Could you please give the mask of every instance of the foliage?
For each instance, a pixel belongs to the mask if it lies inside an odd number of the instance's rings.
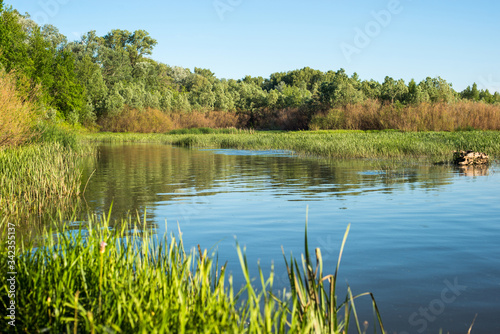
[[[80,40],[69,42],[55,27],[48,25],[40,27],[26,15],[22,15],[10,7],[2,9],[0,25],[0,64],[8,71],[15,70],[18,77],[27,77],[30,81],[18,81],[18,89],[27,96],[37,86],[40,91],[37,101],[42,109],[56,109],[60,116],[71,123],[80,123],[89,126],[110,117],[116,117],[129,108],[140,110],[155,109],[167,114],[172,113],[190,118],[189,113],[223,111],[237,115],[241,127],[289,129],[305,129],[313,116],[321,117],[332,108],[339,109],[354,105],[362,105],[367,101],[377,101],[397,108],[442,103],[453,104],[462,100],[480,101],[489,104],[500,104],[500,93],[477,89],[476,83],[458,94],[445,79],[428,77],[417,84],[413,79],[407,84],[401,79],[386,77],[382,83],[372,80],[361,80],[357,73],[348,76],[344,69],[324,72],[307,67],[287,72],[272,73],[269,78],[247,76],[239,80],[219,79],[211,70],[200,68],[189,69],[159,63],[150,58],[157,43],[145,30],[130,31],[114,29],[103,36],[98,36],[95,30],[83,35]]]
[[[139,110],[137,109],[128,108],[119,115],[118,115],[101,119],[99,124],[104,131],[117,132],[157,133],[163,133],[173,129],[173,122],[167,115],[156,109]]]

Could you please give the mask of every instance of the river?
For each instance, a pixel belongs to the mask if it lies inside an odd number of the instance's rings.
[[[290,152],[188,149],[158,144],[106,144],[100,146],[97,158],[88,162],[84,168],[84,175],[89,176],[95,170],[85,189],[85,200],[91,212],[105,212],[113,204],[112,219],[120,219],[129,213],[143,217],[146,211],[147,228],[161,236],[181,229],[185,247],[191,249],[200,244],[201,248],[217,251],[220,263],[227,261],[237,287],[243,283],[235,246],[237,241],[244,246],[253,275],[257,278],[257,262],[267,274],[273,262],[276,276],[275,288],[281,290],[288,284],[281,246],[289,258],[290,251],[298,258],[304,251],[304,230],[307,216],[310,248],[321,247],[325,274],[333,274],[346,226],[351,225],[339,273],[339,298],[345,296],[347,282],[355,294],[368,291],[374,294],[388,333],[438,333],[440,329],[452,333],[466,333],[477,314],[472,333],[500,333],[500,166],[496,163],[486,169],[461,169],[411,161],[400,163],[376,160],[333,160],[297,157]],[[370,300],[361,298],[356,304],[361,319],[373,324]]]

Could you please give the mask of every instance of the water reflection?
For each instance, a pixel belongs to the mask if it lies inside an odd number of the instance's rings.
[[[488,176],[490,172],[490,170],[489,165],[478,165],[474,166],[470,165],[472,166],[460,166],[456,167],[457,170],[461,176],[473,177],[480,176]]]
[[[113,204],[113,218],[119,219],[130,213],[143,216],[147,207],[150,227],[155,228],[156,221],[155,212],[158,206],[177,204],[190,204],[189,208],[183,211],[196,211],[195,205],[208,202],[206,197],[227,193],[271,192],[274,197],[283,197],[290,201],[325,200],[331,198],[344,198],[350,196],[358,196],[371,192],[380,192],[388,194],[406,187],[411,189],[438,190],[441,186],[449,184],[453,175],[448,167],[442,166],[410,164],[404,165],[377,161],[347,160],[336,161],[307,158],[298,159],[286,152],[252,152],[233,150],[203,150],[179,148],[158,144],[124,144],[117,145],[107,144],[99,147],[98,158],[88,163],[84,174],[89,176],[95,171],[85,188],[85,200],[91,212],[102,212]]]

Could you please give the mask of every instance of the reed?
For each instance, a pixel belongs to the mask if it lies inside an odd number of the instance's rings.
[[[21,220],[26,219],[33,219],[40,216],[49,208],[55,206],[59,209],[72,205],[74,198],[80,194],[81,178],[81,173],[79,165],[79,159],[82,155],[91,153],[93,149],[91,144],[76,151],[70,147],[66,147],[58,142],[53,143],[37,144],[0,151],[0,215]]]
[[[462,129],[495,130],[500,130],[500,106],[480,102],[462,101],[455,103],[422,103],[414,105],[384,104],[371,99],[361,103],[330,110],[313,116],[309,124],[309,128],[314,130],[327,129],[348,129],[371,130],[395,129],[403,131],[454,131]]]
[[[175,129],[208,128],[233,128],[241,125],[240,116],[233,112],[215,111],[206,111],[208,112],[195,111],[183,113],[168,113],[155,109],[149,108],[144,110],[140,110],[126,107],[125,110],[118,115],[109,117],[104,117],[99,120],[99,125],[103,131],[116,132],[155,133],[163,133]]]
[[[335,131],[265,132],[246,132],[234,134],[192,134],[178,135],[156,134],[111,134],[103,133],[86,136],[84,140],[92,142],[149,142],[166,143],[186,147],[232,148],[239,149],[263,150],[276,149],[289,150],[301,155],[306,155],[330,158],[357,158],[396,159],[421,158],[431,161],[451,161],[454,150],[471,150],[483,152],[496,157],[500,156],[500,131],[425,132],[375,131],[354,131],[339,130]]]
[[[333,276],[323,276],[321,257],[317,258],[319,269],[313,271],[307,248],[307,227],[305,241],[306,253],[303,272],[308,279],[301,280],[297,261],[292,257],[289,272],[293,294],[290,300],[278,296],[272,291],[274,272],[266,279],[259,268],[260,288],[254,288],[244,250],[238,244],[237,251],[247,285],[235,293],[231,277],[226,274],[226,265],[219,265],[216,255],[209,255],[199,247],[188,252],[184,248],[181,234],[160,238],[143,229],[145,222],[131,218],[111,228],[108,215],[98,218],[94,216],[78,228],[59,221],[34,244],[18,244],[17,256],[16,327],[11,328],[13,332],[96,333],[112,332],[131,333],[306,333],[342,333],[348,330],[348,325],[360,326],[355,315],[354,298],[349,292],[340,306],[335,304],[335,280],[338,268]],[[6,240],[1,240],[0,268],[5,268],[7,259]],[[2,294],[1,301],[4,308],[10,302],[6,294]],[[7,281],[2,279],[0,285],[2,290],[7,289]],[[4,218],[2,229],[7,224]],[[331,283],[327,289],[326,280]]]

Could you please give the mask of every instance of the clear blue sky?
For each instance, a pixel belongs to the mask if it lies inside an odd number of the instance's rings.
[[[362,79],[374,79],[381,82],[387,74],[397,79],[402,78],[407,82],[413,77],[417,82],[428,76],[440,76],[453,84],[459,92],[476,81],[481,88],[500,91],[500,1],[424,0],[360,0],[356,1],[322,0],[299,1],[293,0],[145,0],[141,1],[117,0],[39,0],[33,1],[5,0],[22,13],[27,12],[39,23],[51,23],[72,40],[93,29],[102,36],[112,29],[145,30],[159,42],[151,58],[173,66],[210,68],[219,78],[241,78],[247,75],[269,77],[270,73],[297,69],[307,66],[324,71],[345,68],[349,75],[356,71]],[[384,14],[376,20],[372,13]]]

